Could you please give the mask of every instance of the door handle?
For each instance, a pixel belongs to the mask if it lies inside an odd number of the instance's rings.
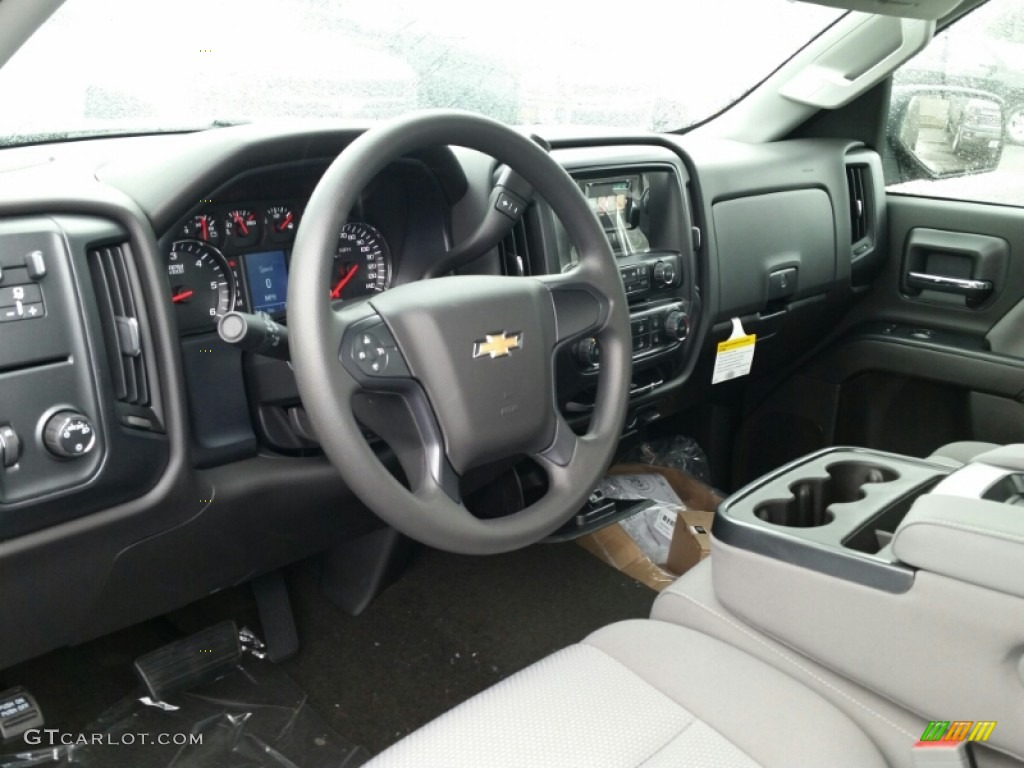
[[[944,276],[911,271],[907,275],[907,282],[909,286],[918,289],[927,289],[960,295],[966,297],[969,303],[980,302],[993,291],[993,281]]]

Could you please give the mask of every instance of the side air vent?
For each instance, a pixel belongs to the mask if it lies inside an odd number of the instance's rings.
[[[868,194],[870,171],[866,165],[849,165],[846,170],[850,205],[851,243],[856,244],[870,235],[870,201]]]
[[[117,400],[130,405],[145,406],[150,405],[150,387],[142,345],[139,309],[132,287],[127,261],[130,252],[127,245],[116,245],[88,251],[88,261],[99,309],[108,354],[112,383]]]
[[[499,250],[503,273],[509,276],[529,276],[532,272],[531,268],[530,249],[524,220],[526,213],[516,223],[510,232],[499,245]]]

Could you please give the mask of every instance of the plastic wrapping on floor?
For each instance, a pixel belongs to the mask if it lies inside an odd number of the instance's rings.
[[[667,563],[676,520],[679,512],[688,509],[665,476],[653,473],[636,474],[608,475],[601,481],[599,488],[607,498],[621,500],[650,500],[653,504],[633,515],[618,522],[636,544],[646,557],[656,564]]]
[[[220,679],[185,693],[168,696],[166,702],[152,702],[140,693],[138,698],[128,698],[111,708],[79,733],[63,733],[57,724],[46,723],[42,728],[58,730],[26,734],[26,747],[20,753],[0,754],[0,768],[21,768],[29,766],[87,766],[91,768],[331,768],[353,768],[369,761],[369,752],[340,738],[310,707],[305,693],[280,669],[265,661],[251,658]]]
[[[672,469],[688,474],[705,483],[710,483],[710,471],[707,456],[696,440],[683,436],[674,436],[666,438],[643,442],[633,447],[618,459],[622,463],[630,463],[643,464]]]
[[[677,466],[668,467],[647,463],[616,464],[599,486],[603,494],[610,499],[647,500],[652,503],[636,514],[579,539],[579,544],[603,561],[657,591],[667,588],[680,575],[710,554],[710,532],[715,510],[722,499],[707,484]],[[676,438],[664,443],[686,448],[687,460],[697,458],[704,462],[703,453],[693,440]],[[683,461],[683,452],[677,450],[674,457],[677,464]],[[647,443],[649,457],[655,456],[655,449]]]

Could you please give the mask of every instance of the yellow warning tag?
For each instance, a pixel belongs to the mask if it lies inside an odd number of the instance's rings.
[[[756,343],[756,335],[746,334],[739,319],[733,318],[733,332],[729,339],[718,344],[712,383],[716,384],[735,379],[749,374],[752,366]]]

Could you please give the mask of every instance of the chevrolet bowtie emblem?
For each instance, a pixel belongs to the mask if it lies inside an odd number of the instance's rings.
[[[522,344],[522,333],[517,333],[510,335],[503,332],[499,334],[487,334],[485,340],[475,342],[473,352],[473,359],[488,356],[492,359],[509,355],[511,350],[520,348]]]

